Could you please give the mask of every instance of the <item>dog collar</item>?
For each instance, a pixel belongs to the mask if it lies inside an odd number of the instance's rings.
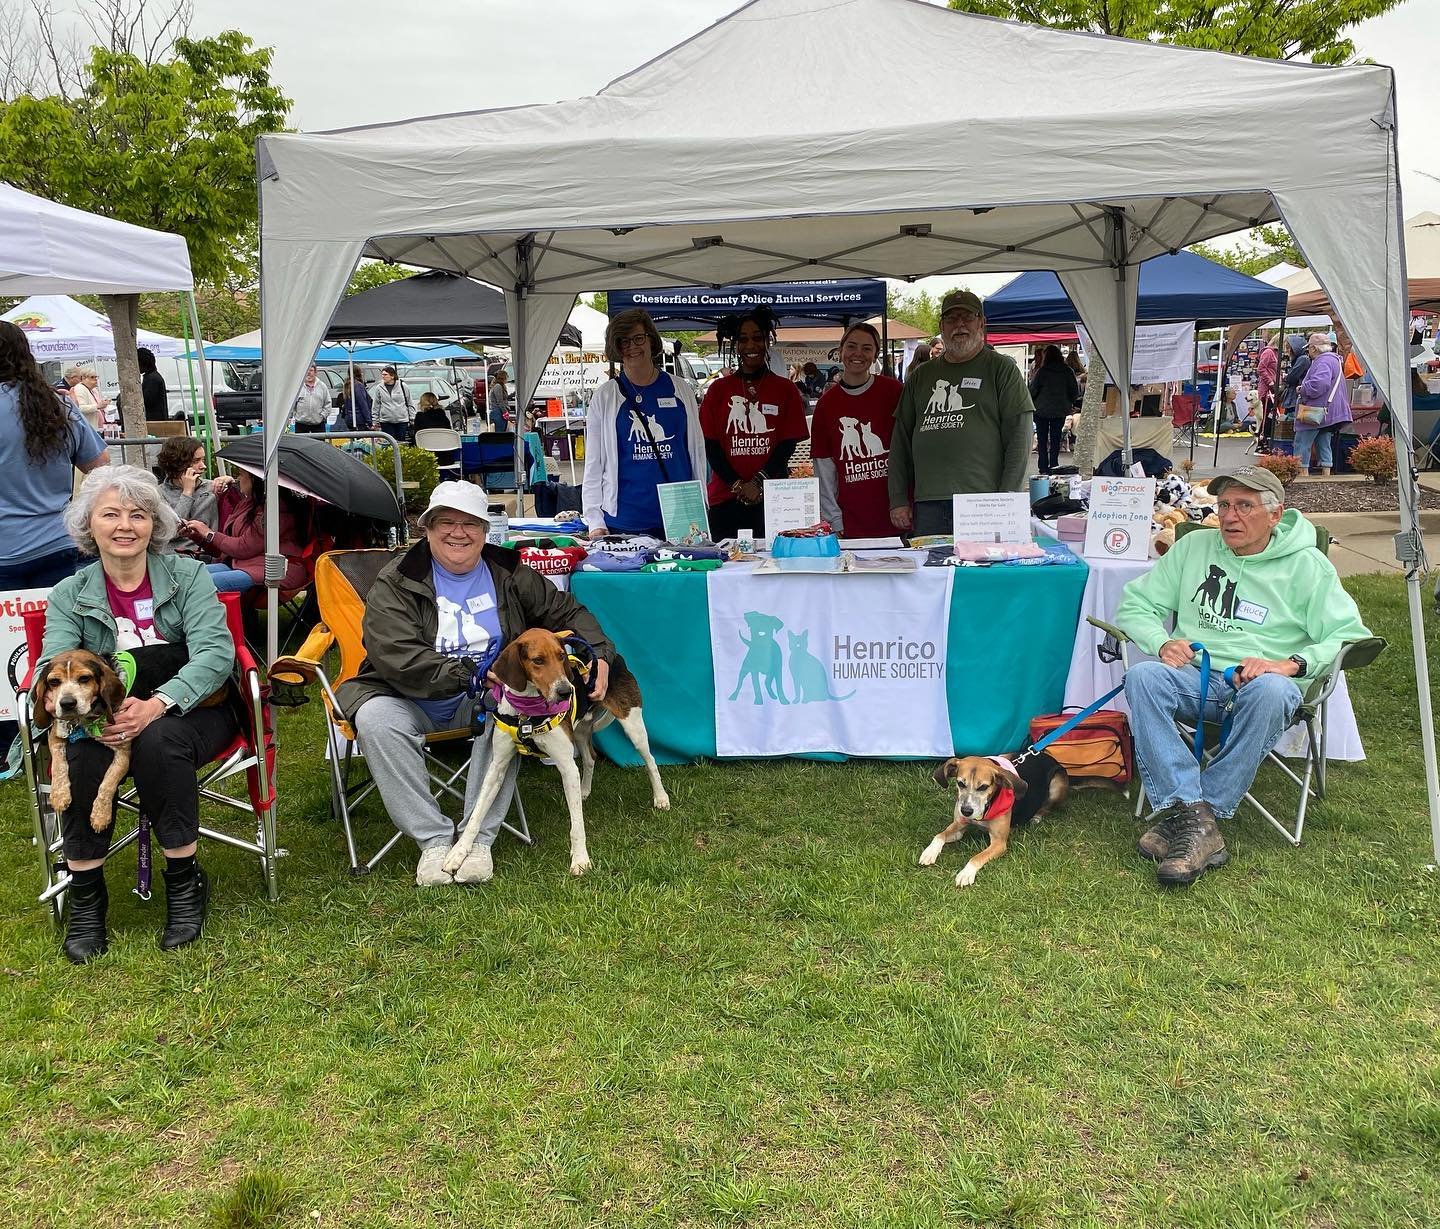
[[[494,683],[491,688],[491,695],[497,705],[505,704],[513,708],[516,714],[526,717],[542,717],[562,716],[570,710],[574,696],[555,702],[550,701],[539,695],[530,695],[516,692],[500,683]]]

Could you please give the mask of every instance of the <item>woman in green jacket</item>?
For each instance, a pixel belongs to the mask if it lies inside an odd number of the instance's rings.
[[[235,649],[213,581],[201,562],[162,551],[174,538],[178,522],[152,475],[132,465],[99,468],[86,477],[65,515],[67,529],[81,551],[99,558],[50,591],[40,670],[60,651],[82,648],[103,655],[162,643],[185,648],[185,663],[155,687],[151,699],[127,698],[98,736],[72,740],[66,747],[72,790],[71,806],[61,815],[64,853],[72,881],[64,952],[74,963],[85,963],[107,951],[107,892],[102,872],[115,825],[96,833],[90,823],[91,806],[115,745],[131,744],[131,768],[140,806],[150,818],[165,855],[166,921],[159,945],[166,950],[192,942],[201,935],[210,885],[196,858],[199,821],[197,770],[225,749],[237,734],[237,718],[230,704],[201,705],[232,677]]]

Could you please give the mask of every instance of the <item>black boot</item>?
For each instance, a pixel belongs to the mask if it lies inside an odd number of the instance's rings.
[[[83,965],[105,953],[108,948],[106,917],[108,905],[108,892],[101,867],[91,872],[78,872],[82,879],[72,884],[68,891],[69,909],[64,946],[65,955],[74,964]]]
[[[200,937],[208,904],[209,890],[208,878],[198,862],[187,860],[189,864],[179,870],[172,870],[168,865],[163,872],[166,889],[166,924],[159,941],[160,949],[169,950],[194,942]]]

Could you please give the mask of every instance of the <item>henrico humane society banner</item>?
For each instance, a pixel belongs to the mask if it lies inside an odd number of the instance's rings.
[[[923,569],[907,574],[799,575],[752,576],[747,569],[727,568],[708,573],[707,580],[716,711],[716,747],[718,756],[759,757],[811,752],[836,752],[857,756],[943,757],[953,754],[945,685],[946,641],[952,569]]]

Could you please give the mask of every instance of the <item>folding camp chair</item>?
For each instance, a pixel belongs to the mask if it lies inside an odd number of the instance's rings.
[[[491,492],[516,490],[514,470],[515,466],[516,443],[514,435],[508,432],[491,432],[479,435],[477,439],[478,462],[473,471],[479,473],[482,485]],[[522,473],[529,475],[534,465],[534,457],[529,439],[524,441],[524,462]]]
[[[1438,414],[1427,438],[1415,448],[1415,469],[1423,471],[1432,469],[1440,465],[1440,416]]]
[[[1274,748],[1261,761],[1273,763],[1299,790],[1298,804],[1291,828],[1287,826],[1254,796],[1254,782],[1242,801],[1251,805],[1295,847],[1301,843],[1310,798],[1325,799],[1327,767],[1325,735],[1328,703],[1344,671],[1360,669],[1372,663],[1388,645],[1378,636],[1344,643],[1334,660],[1324,667],[1306,689],[1289,728],[1304,726],[1306,737],[1303,770],[1298,774]],[[1096,651],[1104,662],[1122,661],[1128,670],[1128,635],[1112,624],[1091,617],[1086,620],[1106,634]],[[1138,793],[1135,814],[1138,819],[1146,814],[1146,797],[1143,781],[1137,777]],[[1210,527],[1190,523],[1177,526],[1177,539],[1188,532],[1220,532]],[[1328,554],[1330,535],[1317,525],[1317,548]],[[1178,721],[1177,726],[1188,740],[1194,736],[1194,727]],[[1219,749],[1206,746],[1203,757],[1207,763]],[[1148,817],[1153,821],[1158,812]]]
[[[1195,436],[1195,425],[1198,407],[1198,396],[1191,394],[1176,394],[1171,399],[1172,425],[1174,429],[1172,440],[1172,447],[1184,443],[1191,443]]]
[[[357,751],[355,729],[336,701],[335,689],[358,674],[366,655],[362,637],[364,597],[380,572],[398,553],[388,550],[329,551],[317,561],[313,582],[321,620],[295,654],[275,660],[270,672],[271,682],[301,685],[318,680],[327,715],[327,750],[332,780],[331,813],[343,826],[352,876],[368,874],[394,848],[403,834],[393,831],[375,854],[362,862],[357,850],[353,811],[377,789]],[[471,738],[469,730],[441,731],[426,737],[422,748],[433,795],[442,805],[447,797],[463,808]],[[502,827],[524,843],[533,844],[518,786],[513,801],[514,824],[503,821]],[[333,674],[324,662],[332,649],[339,650],[339,665]],[[462,750],[458,764],[444,752]]]
[[[270,902],[278,900],[277,860],[286,852],[277,845],[275,802],[275,747],[272,717],[258,667],[244,641],[239,594],[220,594],[234,645],[244,719],[235,739],[199,774],[199,799],[252,818],[256,826],[253,840],[201,824],[201,836],[257,855]],[[32,728],[29,689],[43,643],[45,615],[40,611],[24,614],[29,665],[19,700],[19,719],[24,775],[30,790],[34,840],[43,876],[39,901],[50,905],[53,922],[60,925],[70,876],[63,857],[60,816],[50,806],[48,734]],[[134,787],[117,796],[117,813],[140,816]],[[112,842],[107,859],[141,837],[138,825]],[[247,796],[243,799],[228,794],[219,787],[244,774]]]

